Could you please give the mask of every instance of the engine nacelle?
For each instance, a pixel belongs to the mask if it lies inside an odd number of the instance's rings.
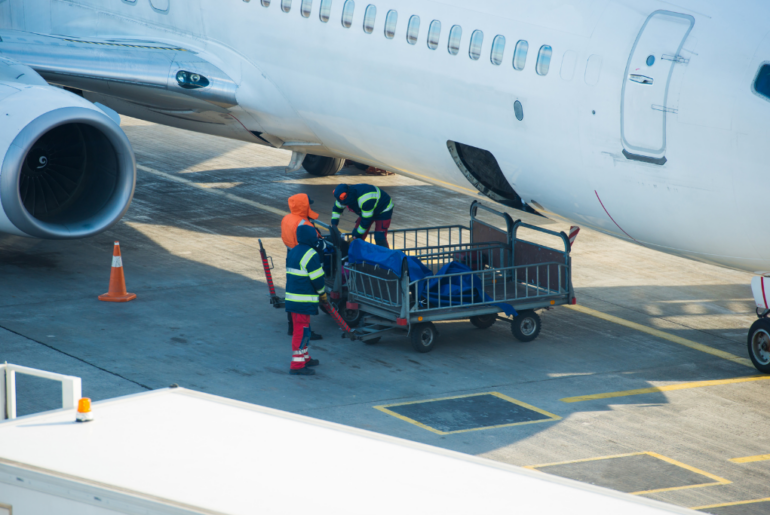
[[[4,81],[0,73],[0,232],[49,239],[72,239],[90,236],[108,229],[124,215],[133,197],[136,179],[136,166],[133,150],[125,134],[116,123],[97,107],[79,96],[48,85],[31,69],[16,65],[29,71],[22,81]]]

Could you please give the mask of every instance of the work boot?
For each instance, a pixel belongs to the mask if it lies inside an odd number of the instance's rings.
[[[312,331],[310,340],[312,341],[323,340],[323,336]]]
[[[320,363],[321,362],[317,359],[311,359],[305,361],[305,367],[314,367],[319,365]]]
[[[290,369],[290,375],[314,375],[316,374],[315,370],[310,369],[306,367],[305,368],[297,369]]]

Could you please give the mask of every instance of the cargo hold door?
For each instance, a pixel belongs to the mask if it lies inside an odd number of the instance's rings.
[[[673,111],[668,105],[668,90],[673,68],[677,63],[685,61],[680,55],[682,47],[692,29],[695,21],[692,16],[668,11],[659,10],[651,14],[643,25],[632,49],[626,69],[622,91],[621,110],[621,133],[624,154],[626,158],[659,165],[666,164],[666,115]]]

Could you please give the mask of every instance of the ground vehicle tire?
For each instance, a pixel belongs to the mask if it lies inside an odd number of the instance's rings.
[[[770,374],[770,319],[762,318],[754,322],[749,330],[748,339],[748,352],[752,362],[759,371],[766,374]]]
[[[345,161],[344,159],[312,155],[308,154],[303,161],[303,167],[309,174],[322,177],[334,175],[341,170],[344,165]]]
[[[491,314],[487,315],[474,316],[470,318],[470,322],[476,327],[480,329],[486,329],[492,326],[496,322],[497,318],[497,314]]]
[[[347,308],[347,303],[346,299],[343,299],[337,303],[337,309],[340,315],[347,324],[352,328],[357,327],[360,323],[364,315],[364,313],[359,310],[352,310]]]
[[[534,340],[539,334],[541,330],[541,319],[534,310],[525,310],[518,313],[518,314],[513,320],[511,327],[513,335],[518,341],[527,342]]]
[[[380,342],[381,338],[382,337],[377,337],[372,339],[364,341],[365,344],[370,345],[374,345]]]
[[[426,353],[431,351],[434,347],[438,334],[433,323],[421,323],[421,324],[417,324],[412,327],[410,336],[413,349],[421,353]]]

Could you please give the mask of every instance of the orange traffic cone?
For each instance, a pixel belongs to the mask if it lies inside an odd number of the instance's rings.
[[[99,296],[98,299],[102,301],[115,302],[127,302],[137,298],[136,294],[126,292],[125,279],[122,264],[122,260],[118,240],[114,245],[114,249],[109,288],[109,292]]]

